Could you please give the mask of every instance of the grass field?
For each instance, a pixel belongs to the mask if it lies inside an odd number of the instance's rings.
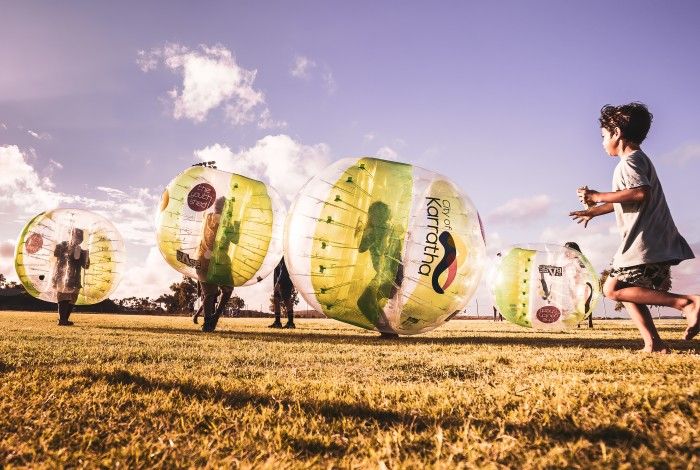
[[[670,341],[676,352],[668,356],[636,354],[642,343],[629,321],[598,322],[595,328],[555,334],[536,333],[504,323],[481,321],[455,321],[427,335],[379,341],[374,334],[331,320],[299,320],[296,331],[267,330],[268,319],[224,319],[217,333],[203,335],[185,318],[76,314],[74,328],[55,327],[55,314],[0,312],[0,467],[70,467],[219,466],[269,468],[328,467],[351,468],[557,467],[584,468],[700,468],[700,342]],[[683,321],[661,321],[662,336],[671,339],[681,337]]]

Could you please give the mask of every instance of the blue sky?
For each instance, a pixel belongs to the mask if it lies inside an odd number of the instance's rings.
[[[697,209],[700,158],[700,92],[697,88],[700,6],[695,2],[443,2],[208,2],[205,7],[183,2],[0,2],[0,154],[3,167],[0,176],[0,272],[11,275],[13,242],[27,218],[51,205],[82,206],[109,214],[127,239],[130,271],[118,293],[127,296],[135,289],[153,295],[176,277],[153,248],[152,222],[155,203],[167,182],[185,167],[202,159],[216,158],[222,167],[248,172],[278,186],[291,199],[296,186],[321,166],[343,157],[373,154],[408,162],[449,175],[472,199],[484,218],[491,252],[514,243],[577,240],[599,270],[606,266],[618,243],[612,217],[594,221],[586,231],[569,220],[566,213],[579,207],[574,190],[582,185],[607,191],[616,161],[603,154],[596,117],[602,104],[640,100],[647,103],[656,117],[644,150],[653,158],[678,227],[700,254],[700,216]],[[678,289],[700,291],[700,265],[694,261],[682,264],[674,273]],[[239,292],[256,304],[264,298],[266,285]],[[485,288],[478,294],[481,306],[491,304]]]

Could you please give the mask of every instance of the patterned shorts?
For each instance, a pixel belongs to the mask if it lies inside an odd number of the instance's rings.
[[[609,276],[615,278],[619,281],[638,286],[663,291],[668,291],[671,285],[670,263],[652,263],[648,264],[619,268],[613,268]]]

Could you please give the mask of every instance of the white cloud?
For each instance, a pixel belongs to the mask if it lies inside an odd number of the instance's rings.
[[[0,129],[7,130],[8,127],[7,126],[4,122],[0,122]]]
[[[51,135],[45,132],[36,132],[32,130],[27,130],[27,133],[31,136],[38,140],[49,140],[51,139]]]
[[[0,146],[0,166],[3,170],[0,174],[0,215],[4,221],[0,228],[0,250],[0,272],[12,279],[17,279],[14,270],[14,242],[9,238],[17,235],[30,217],[43,211],[62,206],[68,206],[94,211],[109,219],[115,226],[125,240],[128,261],[123,282],[125,286],[118,290],[126,296],[141,295],[155,296],[167,291],[170,284],[181,277],[176,271],[167,266],[155,247],[155,214],[161,196],[146,188],[136,188],[120,189],[102,186],[95,188],[101,196],[91,197],[65,194],[54,189],[55,185],[48,176],[40,176],[30,162],[35,156],[30,152],[23,152],[17,145]]]
[[[264,94],[253,86],[258,70],[247,70],[237,63],[231,51],[220,45],[210,46],[202,45],[199,50],[190,50],[186,47],[178,44],[167,44],[161,48],[155,48],[150,51],[139,51],[137,61],[142,71],[146,72],[156,69],[161,62],[168,69],[181,75],[184,79],[181,88],[174,88],[167,92],[172,105],[173,116],[177,119],[189,119],[195,122],[203,122],[211,110],[222,107],[227,118],[236,126],[257,121],[260,126],[266,128],[277,123],[270,118],[270,113],[265,104]]]
[[[121,197],[126,196],[124,192],[118,189],[112,188],[111,187],[97,186],[96,189],[103,192],[107,193],[109,195],[117,197]]]
[[[136,62],[140,69],[145,73],[156,70],[162,57],[162,51],[159,49],[153,49],[150,51],[141,50],[137,51],[137,58]]]
[[[371,143],[376,137],[375,133],[369,132],[363,136],[364,143]]]
[[[53,191],[53,184],[48,177],[41,177],[29,163],[30,154],[25,154],[15,145],[0,146],[0,190],[0,214],[6,223],[17,219],[22,220],[25,216],[58,206],[64,200],[66,196]]]
[[[489,216],[489,221],[493,223],[512,222],[521,222],[544,216],[551,206],[550,196],[542,194],[527,198],[517,198],[509,200],[504,204],[496,208]]]
[[[290,70],[291,75],[296,78],[309,79],[311,70],[316,67],[316,63],[312,60],[305,56],[297,55],[295,58],[294,64]]]
[[[276,189],[289,201],[309,178],[315,175],[330,163],[330,149],[325,143],[307,145],[297,142],[287,135],[269,135],[259,140],[254,146],[235,153],[227,146],[216,144],[194,151],[195,156],[204,161],[216,160],[218,169],[241,174],[267,182]]]
[[[126,239],[133,243],[148,245],[153,245],[153,228],[154,212],[160,196],[151,194],[150,190],[142,188],[130,188],[127,192],[111,188],[97,187],[98,190],[106,193],[108,197],[103,199],[67,194],[54,190],[55,185],[48,176],[41,177],[29,161],[31,154],[23,153],[17,145],[0,146],[0,166],[3,170],[0,174],[0,214],[6,224],[17,223],[17,234],[27,218],[40,212],[62,206],[70,206],[95,211],[110,219]]]
[[[294,63],[290,70],[290,73],[293,77],[309,81],[318,77],[329,95],[333,95],[337,90],[337,84],[334,76],[330,68],[326,65],[318,66],[316,62],[306,56],[300,55],[296,55],[294,61]],[[313,72],[318,68],[320,68],[320,74],[317,75]]]
[[[692,161],[700,160],[700,143],[695,142],[693,143],[687,143],[661,157],[662,159],[676,164],[682,166]]]
[[[386,160],[390,160],[394,161],[398,159],[398,154],[395,150],[388,146],[384,146],[377,150],[377,156],[382,159]]]
[[[156,298],[164,293],[170,293],[169,286],[174,283],[182,280],[182,275],[177,271],[167,264],[157,247],[153,246],[149,250],[142,263],[130,261],[128,262],[122,279],[116,291],[113,293],[112,298],[140,297],[147,297]]]
[[[287,127],[286,121],[278,120],[274,120],[271,118],[271,114],[268,109],[264,109],[260,114],[258,121],[258,127],[262,129],[272,129],[276,128],[278,129]]]

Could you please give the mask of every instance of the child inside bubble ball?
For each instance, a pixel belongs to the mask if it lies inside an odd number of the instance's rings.
[[[59,317],[58,326],[70,326],[74,323],[69,321],[69,317],[77,300],[82,287],[81,280],[82,269],[88,269],[90,265],[89,255],[88,251],[81,248],[81,244],[84,239],[84,231],[79,228],[71,228],[70,240],[61,242],[56,245],[53,254],[56,258],[52,278],[52,286],[56,291]]]

